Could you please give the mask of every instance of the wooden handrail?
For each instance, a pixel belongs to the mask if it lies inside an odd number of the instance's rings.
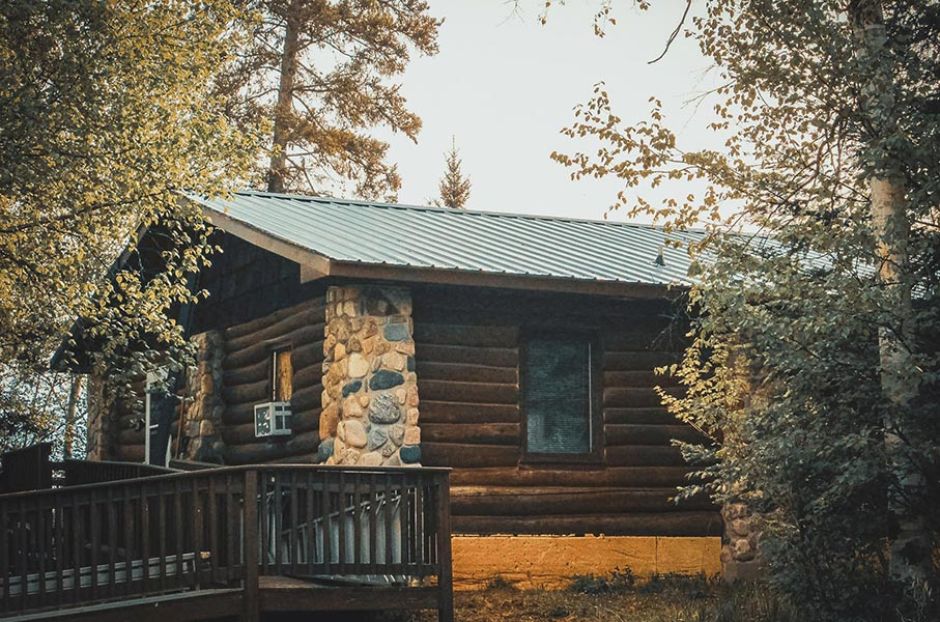
[[[0,495],[0,617],[46,608],[80,605],[122,598],[223,587],[242,587],[250,619],[257,619],[259,576],[272,575],[398,587],[434,575],[444,603],[451,593],[448,468],[356,468],[310,465],[252,465],[172,473],[60,488]]]

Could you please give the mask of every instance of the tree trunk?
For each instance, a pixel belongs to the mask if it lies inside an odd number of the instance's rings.
[[[882,393],[887,403],[884,426],[886,460],[892,482],[888,497],[892,532],[890,536],[890,571],[892,576],[906,587],[924,585],[929,572],[930,554],[927,532],[922,515],[910,507],[910,500],[922,498],[925,481],[912,457],[908,439],[915,437],[906,427],[905,419],[918,388],[910,347],[913,330],[913,316],[908,248],[911,228],[907,215],[906,184],[902,166],[889,155],[881,157],[869,179],[872,224],[876,235],[876,258],[880,262],[879,276],[890,321],[879,328],[879,345]],[[865,111],[875,131],[868,139],[876,150],[898,130],[893,67],[887,52],[887,37],[881,0],[857,0],[849,5],[850,16],[859,46],[859,56],[869,77],[863,91]]]
[[[78,403],[81,395],[84,376],[80,374],[74,374],[72,379],[70,393],[66,413],[64,425],[64,443],[63,456],[66,460],[72,457],[75,434],[75,426]]]
[[[299,51],[299,28],[296,20],[299,8],[298,0],[292,0],[287,9],[285,17],[285,30],[277,102],[275,108],[272,151],[268,176],[268,192],[284,193],[287,174],[287,151],[294,84],[298,67],[297,62]]]

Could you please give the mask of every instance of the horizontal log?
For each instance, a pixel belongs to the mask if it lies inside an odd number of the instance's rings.
[[[450,324],[427,322],[416,322],[414,328],[414,338],[417,345],[429,344],[502,347],[516,344],[518,337],[518,328],[514,326],[494,326],[467,324]]]
[[[680,352],[683,348],[686,340],[684,336],[687,330],[686,325],[671,323],[669,319],[658,317],[650,318],[637,318],[638,325],[632,325],[628,328],[616,326],[602,332],[603,343],[606,349],[625,351],[662,350],[673,349]]]
[[[716,509],[706,496],[676,502],[676,488],[634,489],[567,487],[537,488],[500,486],[488,487],[466,487],[458,486],[451,489],[451,507],[453,515],[494,516],[515,516],[608,514],[638,512],[671,512],[702,509],[711,510]]]
[[[520,441],[520,426],[516,423],[486,423],[482,424],[470,423],[429,423],[421,422],[421,433],[422,441],[436,443],[471,443],[505,445],[518,445]]]
[[[458,402],[438,401],[426,399],[422,392],[423,383],[419,375],[419,393],[422,399],[419,407],[421,423],[514,423],[519,421],[519,409],[517,404],[471,404]]]
[[[287,440],[280,439],[243,445],[227,446],[224,453],[226,464],[244,464],[268,462],[274,459],[301,454],[311,454],[316,452],[319,442],[318,431],[314,430],[294,436]]]
[[[463,485],[547,486],[616,487],[675,487],[689,483],[686,476],[690,471],[689,466],[645,467],[569,468],[545,467],[512,467],[456,469],[451,473],[451,481],[454,486]]]
[[[267,378],[250,384],[230,385],[222,387],[222,395],[223,399],[227,404],[252,403],[261,403],[272,399],[271,390],[271,382]]]
[[[325,310],[325,296],[321,295],[309,301],[282,309],[255,320],[239,324],[226,328],[224,334],[226,341],[234,340],[276,324],[282,320],[307,311]]]
[[[605,423],[612,424],[639,424],[662,425],[672,425],[680,423],[666,408],[662,406],[657,407],[607,407],[603,409],[603,418]]]
[[[317,363],[300,368],[295,366],[292,381],[292,387],[295,392],[307,387],[320,384],[323,376],[322,369],[322,364]]]
[[[226,445],[236,445],[256,443],[259,439],[255,435],[254,421],[251,422],[221,426],[221,435]],[[293,413],[291,427],[294,435],[318,428],[320,409]]]
[[[604,438],[606,446],[631,445],[670,445],[673,440],[694,443],[704,442],[706,440],[703,435],[691,426],[684,424],[671,425],[619,424],[606,424],[604,428]]]
[[[223,370],[234,369],[254,365],[270,356],[272,351],[272,344],[264,341],[259,341],[238,350],[227,351],[223,361]],[[305,326],[280,336],[284,343],[289,344],[295,349],[299,349],[303,347],[308,347],[323,340],[324,329],[322,324]],[[322,342],[321,344],[321,357],[322,355]]]
[[[591,535],[692,536],[720,536],[722,532],[722,521],[717,511],[686,511],[659,513],[625,513],[575,516],[570,514],[532,517],[524,516],[453,516],[453,529],[455,533],[485,535],[498,534]]]
[[[651,407],[662,406],[662,399],[656,389],[650,388],[603,388],[603,406],[608,407]],[[684,394],[684,387],[664,387],[663,391],[668,395],[678,397]]]
[[[292,364],[295,370],[310,367],[318,368],[322,370],[322,361],[324,360],[323,347],[324,340],[321,334],[318,340],[295,346],[292,350]]]
[[[427,466],[470,467],[507,466],[517,464],[520,456],[520,451],[518,447],[512,446],[452,443],[439,443],[421,442],[422,464]]]
[[[685,464],[679,449],[671,446],[643,445],[625,445],[605,448],[606,463],[612,466],[680,466]]]
[[[603,373],[603,387],[625,387],[648,388],[660,386],[675,386],[679,383],[676,378],[672,376],[657,373],[652,370],[642,370],[638,371],[607,371]]]
[[[431,344],[416,344],[416,361],[425,361],[472,364],[499,367],[516,367],[518,363],[518,353],[516,348],[500,347],[486,347],[451,346]]]
[[[143,429],[126,428],[119,431],[117,435],[118,444],[122,446],[126,445],[139,444],[143,445],[145,442],[145,434]]]
[[[518,400],[518,386],[513,384],[504,384],[448,381],[430,380],[424,379],[419,386],[419,393],[422,398],[434,401],[443,401],[473,403],[492,403],[515,404]]]
[[[320,408],[321,401],[322,386],[318,384],[303,388],[294,392],[290,401],[292,408],[295,412],[305,411]],[[262,403],[269,400],[265,398],[256,402],[252,401],[234,404],[227,404],[222,416],[223,423],[227,425],[235,425],[254,421],[254,406],[258,403]]]
[[[419,379],[426,380],[480,382],[487,382],[513,384],[518,383],[518,375],[516,367],[496,367],[481,365],[474,365],[458,363],[444,363],[424,361],[418,361],[415,366]]]
[[[318,383],[312,385],[300,387],[295,387],[290,402],[293,410],[297,412],[320,408],[322,400],[321,396],[323,389],[322,385]]]
[[[304,451],[299,453],[272,459],[267,462],[270,464],[316,464],[320,463],[317,452],[312,453]]]
[[[678,353],[663,351],[605,351],[603,358],[603,371],[648,371],[677,362],[679,358]]]
[[[232,328],[226,330],[227,336],[225,342],[226,351],[230,352],[242,349],[252,344],[276,339],[306,326],[315,325],[323,326],[325,319],[325,308],[321,305],[312,307],[307,305],[286,309],[293,312],[257,330],[245,333],[237,337],[228,336]]]
[[[242,367],[223,370],[223,381],[226,386],[232,386],[240,384],[247,384],[268,379],[271,375],[271,361],[269,357],[266,357],[253,364]]]

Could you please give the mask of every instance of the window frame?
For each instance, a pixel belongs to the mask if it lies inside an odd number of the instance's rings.
[[[269,345],[269,372],[268,376],[269,388],[269,402],[285,402],[290,403],[292,399],[294,390],[293,384],[294,368],[292,343],[280,341]],[[286,352],[290,361],[290,391],[291,395],[287,399],[278,396],[279,358],[279,356]]]
[[[518,405],[520,414],[521,452],[521,463],[534,464],[583,464],[598,465],[603,463],[604,450],[603,445],[602,392],[603,388],[602,375],[602,343],[596,331],[565,328],[535,327],[525,327],[520,331],[519,356],[519,394]],[[555,453],[530,451],[528,447],[528,426],[529,414],[526,407],[526,388],[528,381],[528,350],[530,340],[540,339],[577,340],[587,344],[589,348],[588,359],[588,370],[589,376],[587,421],[589,426],[590,451],[583,453]]]

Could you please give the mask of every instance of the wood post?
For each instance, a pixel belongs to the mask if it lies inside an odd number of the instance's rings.
[[[440,476],[440,483],[438,495],[438,509],[440,520],[437,530],[438,546],[438,563],[439,567],[438,586],[440,591],[438,617],[439,622],[454,622],[452,552],[449,473],[445,473]]]
[[[243,518],[244,522],[242,544],[243,548],[244,568],[243,614],[242,618],[243,622],[257,622],[259,618],[259,574],[258,561],[260,544],[258,538],[258,498],[257,493],[258,471],[254,469],[248,469],[244,471]]]

